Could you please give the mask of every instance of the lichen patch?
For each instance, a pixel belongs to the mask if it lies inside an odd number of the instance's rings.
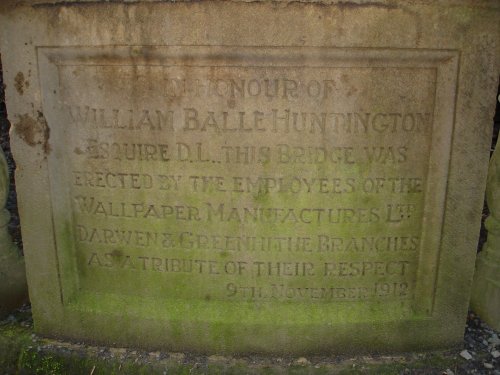
[[[15,83],[14,86],[19,95],[23,95],[25,89],[29,87],[29,81],[25,80],[24,75],[22,72],[18,72],[14,79]]]
[[[14,128],[15,134],[19,136],[26,144],[32,147],[39,145],[41,145],[46,155],[50,154],[51,148],[48,142],[50,137],[50,130],[42,113],[38,112],[37,120],[27,114],[21,115],[19,116],[19,120],[15,123]]]

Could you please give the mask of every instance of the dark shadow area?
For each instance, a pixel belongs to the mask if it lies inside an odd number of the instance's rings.
[[[496,109],[494,119],[494,125],[492,141],[491,154],[492,154],[495,148],[497,141],[500,129],[500,84],[499,82],[499,86],[496,99]],[[500,78],[499,76],[499,80],[500,82]]]
[[[491,147],[490,153],[490,157],[491,157],[495,149],[497,142],[499,134],[500,128],[500,104],[499,100],[500,94],[500,82],[499,86],[496,98],[495,97],[496,103],[496,109],[495,114],[493,120],[493,131]],[[485,227],[485,221],[489,214],[489,210],[485,199],[482,215],[480,235],[477,248],[477,252],[481,251],[483,246],[487,239],[487,231]]]
[[[7,111],[5,103],[5,85],[3,81],[3,73],[1,59],[1,54],[0,57],[0,146],[3,150],[5,154],[9,168],[10,184],[9,196],[7,203],[7,208],[11,215],[11,220],[9,226],[9,232],[14,242],[22,253],[22,241],[17,203],[17,198],[15,188],[14,174],[15,168],[15,163],[12,156],[10,148],[10,138],[9,136],[10,124],[7,118]]]

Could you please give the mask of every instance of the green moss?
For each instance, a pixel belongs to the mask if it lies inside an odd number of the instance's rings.
[[[301,366],[294,364],[290,365],[291,359],[282,361],[278,364],[267,360],[239,359],[228,358],[211,364],[209,358],[203,357],[192,358],[182,363],[172,359],[164,360],[148,360],[143,357],[99,357],[96,353],[83,346],[69,349],[63,342],[62,348],[55,342],[32,337],[32,330],[13,324],[0,326],[0,362],[3,373],[54,375],[65,374],[80,375],[110,375],[163,374],[196,375],[201,374],[216,375],[220,374],[235,375],[244,373],[250,375],[265,374],[269,375],[288,374],[296,375],[351,374],[381,374],[385,375],[398,374],[407,371],[419,370],[428,373],[438,373],[448,368],[455,368],[458,360],[449,353],[430,353],[405,359],[380,359],[372,358],[369,364],[360,359],[331,362],[327,359],[316,365],[314,363]]]
[[[0,326],[0,368],[3,373],[14,373],[18,365],[18,361],[23,347],[27,345],[31,342],[30,332],[28,329],[11,325]]]
[[[390,363],[382,363],[368,364],[360,362],[349,367],[339,371],[339,375],[371,374],[389,375],[398,375],[402,373],[406,370],[410,373],[416,372],[421,373],[440,373],[449,368],[454,368],[456,365],[456,359],[444,353],[428,353],[419,358],[408,361],[398,361]]]
[[[23,349],[20,358],[19,366],[23,371],[31,374],[56,375],[63,374],[63,361],[59,358],[55,357],[51,355],[42,355],[29,349]]]
[[[56,351],[52,352],[32,348],[28,348],[22,351],[19,363],[19,367],[20,373],[25,374],[61,375],[65,374],[84,375],[91,373],[94,375],[107,375],[122,374],[120,375],[160,374],[159,369],[154,369],[152,366],[135,364],[131,361],[121,361],[117,359],[113,359],[107,360],[94,358],[91,356],[86,356],[74,354],[63,354]]]

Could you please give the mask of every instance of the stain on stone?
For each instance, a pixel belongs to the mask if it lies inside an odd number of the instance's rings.
[[[397,5],[395,4],[389,4],[373,1],[369,1],[357,3],[350,1],[339,1],[336,5],[340,7],[347,8],[360,8],[373,7],[383,9],[397,9]]]
[[[15,83],[14,85],[19,95],[23,95],[24,91],[24,89],[29,87],[29,82],[25,80],[24,75],[22,72],[18,72],[14,79]]]
[[[369,8],[374,8],[390,10],[393,9],[397,9],[397,4],[388,3],[377,1],[367,1],[357,2],[350,0],[341,1],[335,0],[319,0],[315,1],[303,0],[289,0],[278,3],[274,2],[272,4],[277,4],[283,6],[294,6],[296,5],[301,6],[308,5],[306,6],[324,7],[322,8],[331,7],[335,7],[339,9],[346,9]],[[255,0],[251,1],[244,1],[255,3],[253,2],[261,3],[261,0]],[[235,0],[231,0],[234,2],[239,2],[241,1]]]
[[[27,114],[21,115],[20,114],[19,119],[14,125],[14,131],[25,143],[32,147],[39,145],[41,145],[45,154],[46,155],[50,154],[51,148],[49,142],[50,134],[50,130],[44,117],[42,112],[38,111],[37,116],[37,120]]]
[[[358,8],[373,7],[385,9],[393,9],[397,8],[397,4],[393,3],[386,3],[379,0],[358,2],[350,0],[317,0],[313,1],[307,0],[286,0],[279,3],[275,1],[269,2],[275,6],[277,5],[286,6],[298,4],[302,6],[307,5],[327,7],[328,6],[336,6],[344,8]],[[60,1],[56,1],[44,2],[31,5],[35,8],[75,7],[90,7],[103,1],[100,0],[90,0],[70,1],[64,0]],[[219,0],[214,2],[229,2],[241,4],[258,3],[266,4],[266,0]],[[128,0],[127,3],[134,5],[141,4],[161,3],[165,0]],[[200,3],[204,0],[179,0],[175,2],[191,5]],[[123,5],[123,0],[106,0],[107,3]]]
[[[18,121],[15,125],[15,131],[18,136],[26,143],[31,146],[36,146],[37,142],[35,140],[35,129],[38,127],[36,121],[28,115],[26,114],[20,116]]]

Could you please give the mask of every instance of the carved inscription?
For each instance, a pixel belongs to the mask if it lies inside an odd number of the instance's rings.
[[[301,63],[250,65],[242,59],[234,63],[208,65],[199,60],[185,64],[146,65],[64,64],[58,66],[60,81],[60,111],[67,134],[65,168],[72,212],[71,237],[74,244],[80,289],[92,292],[204,300],[379,303],[383,301],[410,301],[414,298],[421,253],[428,251],[422,244],[425,196],[434,123],[436,70],[429,67],[401,67],[396,64],[355,66],[311,66]]]

